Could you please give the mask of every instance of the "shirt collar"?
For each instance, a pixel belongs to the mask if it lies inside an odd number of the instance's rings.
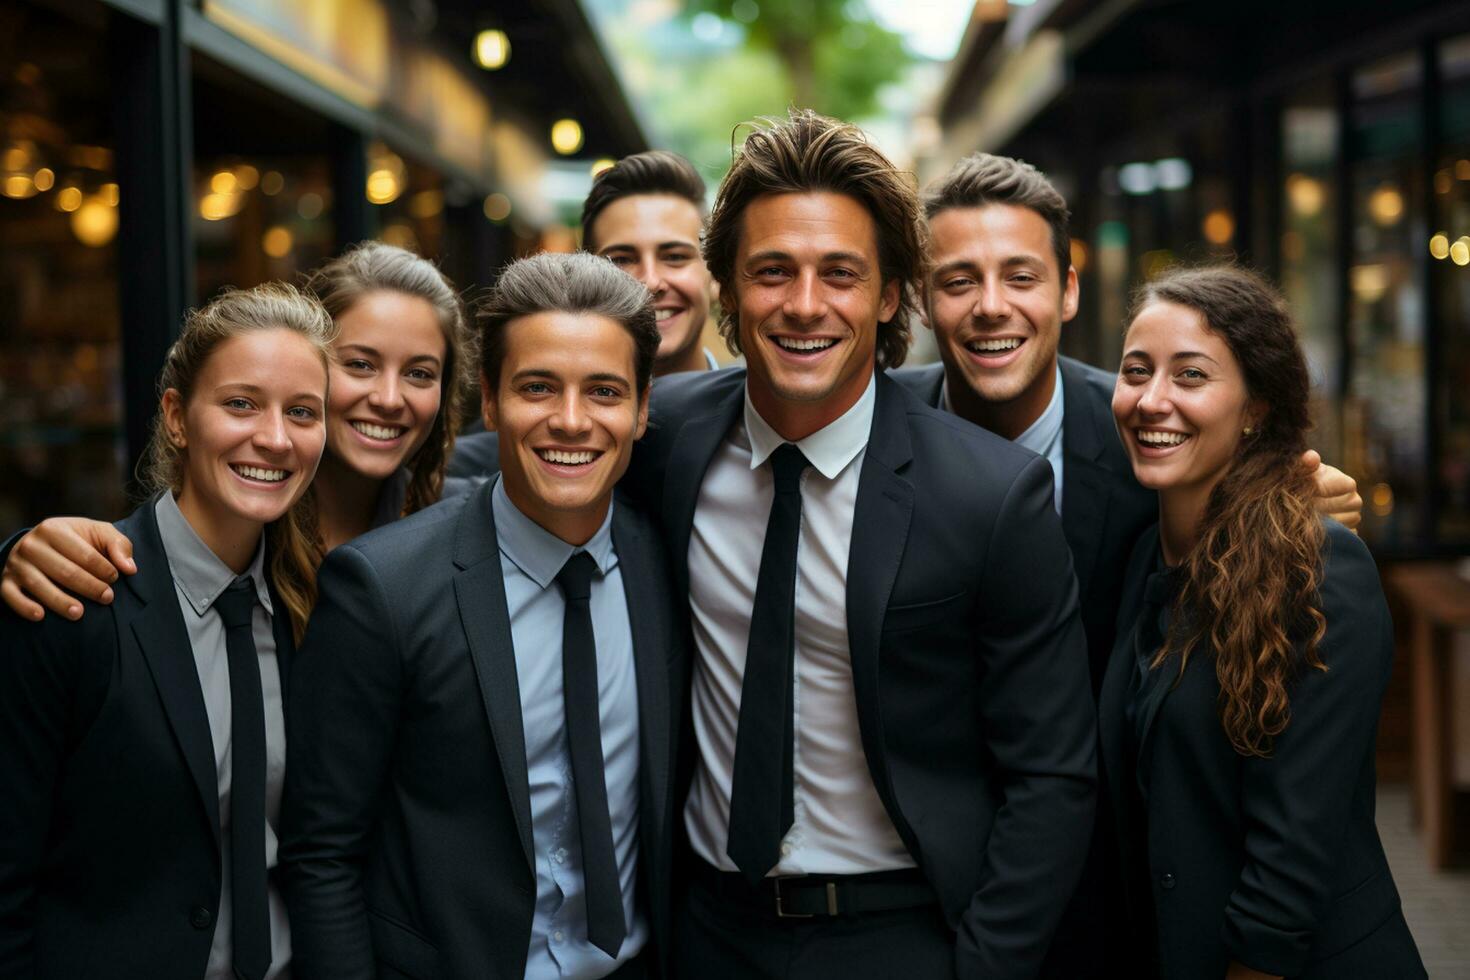
[[[876,376],[870,376],[868,384],[858,401],[836,420],[795,443],[811,465],[831,481],[866,447],[871,432],[876,398]],[[760,415],[751,402],[747,387],[744,409],[744,424],[751,448],[750,469],[758,468],[778,448],[787,442]]]
[[[1051,448],[1060,436],[1063,420],[1063,383],[1059,365],[1056,370],[1054,392],[1046,408],[1036,421],[1016,438],[1016,442],[1025,448],[1044,456],[1049,454]]]
[[[163,492],[155,504],[155,515],[172,577],[196,614],[203,616],[222,592],[238,577],[203,541],[181,512],[171,492]],[[274,614],[264,570],[264,534],[244,575],[254,584],[258,600],[268,613]]]
[[[618,563],[610,531],[615,502],[611,502],[604,522],[588,542],[581,546],[574,546],[562,540],[540,526],[518,509],[508,496],[502,479],[498,478],[492,496],[492,507],[499,550],[542,589],[548,587],[574,552],[585,551],[592,557],[604,578]]]
[[[718,361],[714,354],[708,348],[704,348],[703,353],[708,370],[717,370],[720,366]]]

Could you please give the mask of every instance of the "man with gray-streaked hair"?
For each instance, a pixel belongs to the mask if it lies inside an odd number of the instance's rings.
[[[678,613],[655,528],[613,491],[647,422],[649,384],[660,337],[645,287],[594,255],[543,255],[510,264],[480,314],[482,407],[487,427],[499,433],[499,476],[470,493],[434,506],[333,550],[318,573],[320,595],[297,662],[281,855],[299,974],[325,978],[400,974],[456,978],[593,977],[643,978],[658,970],[668,928],[674,719],[684,660]]]

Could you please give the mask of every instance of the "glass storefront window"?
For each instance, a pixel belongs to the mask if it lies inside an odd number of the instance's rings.
[[[6,16],[6,48],[18,57],[0,67],[0,433],[0,534],[50,514],[76,512],[111,518],[125,514],[126,453],[122,435],[117,249],[119,187],[115,181],[111,91],[96,66],[106,62],[107,40],[100,9],[93,23],[80,23],[46,10],[22,4]]]
[[[1312,380],[1312,414],[1316,427],[1310,441],[1329,461],[1342,459],[1341,424],[1338,412],[1342,361],[1337,243],[1338,228],[1336,166],[1341,124],[1330,79],[1292,93],[1284,102],[1281,117],[1282,172],[1281,203],[1282,226],[1279,252],[1281,259],[1281,285],[1300,330]]]
[[[1366,491],[1362,536],[1379,547],[1409,547],[1418,540],[1426,498],[1423,476],[1426,470],[1424,309],[1417,264],[1423,252],[1425,218],[1419,203],[1422,198],[1420,103],[1421,72],[1417,54],[1410,53],[1371,64],[1353,73],[1350,141],[1352,232],[1347,318],[1352,354],[1351,380],[1343,405],[1344,463]]]
[[[374,205],[379,239],[434,260],[442,258],[444,233],[445,181],[437,171],[400,155],[382,143],[375,143],[369,148],[365,191],[369,202]]]
[[[239,79],[229,77],[196,56],[194,115],[193,233],[196,241],[196,298],[203,303],[227,286],[249,287],[272,279],[292,279],[322,263],[336,248],[330,138],[325,122]]]
[[[1433,181],[1434,211],[1427,248],[1431,264],[1431,281],[1438,303],[1440,348],[1433,362],[1438,384],[1438,401],[1434,408],[1442,436],[1434,474],[1439,493],[1436,538],[1442,544],[1470,544],[1470,34],[1444,41],[1438,51],[1440,81],[1440,143]]]

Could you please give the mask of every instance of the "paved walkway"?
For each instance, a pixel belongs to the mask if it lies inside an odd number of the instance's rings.
[[[1423,845],[1412,826],[1408,786],[1379,784],[1377,818],[1380,833],[1402,900],[1406,917],[1431,980],[1470,980],[1470,868],[1438,872],[1430,870]]]

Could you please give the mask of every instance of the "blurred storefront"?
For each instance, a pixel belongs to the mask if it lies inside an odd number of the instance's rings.
[[[1315,378],[1316,446],[1358,478],[1366,502],[1363,534],[1382,558],[1470,554],[1470,34],[1467,2],[1214,3],[1041,1],[1026,5],[981,0],[934,111],[941,138],[919,168],[926,180],[969,152],[985,150],[1023,157],[1051,174],[1074,208],[1074,258],[1082,276],[1083,311],[1064,335],[1064,350],[1103,366],[1117,363],[1127,297],[1150,273],[1174,262],[1233,255],[1271,274],[1286,290],[1300,322]]]
[[[57,511],[116,516],[126,512],[125,487],[156,404],[155,373],[186,309],[225,287],[295,277],[355,241],[377,237],[435,258],[466,291],[488,284],[495,269],[516,255],[566,241],[569,217],[548,207],[539,190],[549,171],[646,148],[642,130],[577,0],[480,3],[452,0],[15,0],[0,6],[0,434],[0,528],[12,528]]]

